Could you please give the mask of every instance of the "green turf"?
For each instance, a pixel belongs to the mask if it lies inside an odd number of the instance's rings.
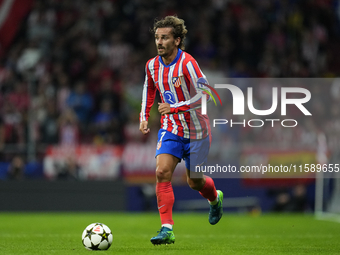
[[[87,213],[0,213],[0,254],[8,255],[13,254],[17,255],[59,254],[65,255],[98,253],[103,254],[193,254],[197,255],[224,254],[340,254],[340,223],[315,220],[312,215],[281,215],[265,214],[257,217],[246,215],[237,215],[225,214],[221,221],[215,226],[209,225],[207,214],[194,214],[190,213],[184,214],[174,213],[175,226],[174,231],[176,238],[175,244],[164,246],[153,246],[149,241],[159,228],[159,219],[156,213],[145,214]],[[113,244],[108,251],[88,251],[82,246],[81,235],[84,228],[92,222],[102,222],[109,226],[113,232]]]

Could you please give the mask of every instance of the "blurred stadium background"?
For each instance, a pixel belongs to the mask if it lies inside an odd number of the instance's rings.
[[[240,78],[255,77],[336,78],[340,72],[340,4],[338,0],[215,0],[211,1],[193,0],[188,1],[140,0],[43,0],[0,0],[0,210],[60,211],[69,210],[104,211],[152,211],[157,209],[154,191],[154,154],[159,118],[155,107],[149,123],[153,131],[147,136],[142,136],[138,130],[140,105],[145,63],[156,54],[151,28],[155,19],[175,14],[184,19],[189,31],[186,42],[186,51],[193,55],[212,84],[212,78]],[[211,152],[211,162],[217,162],[220,157],[228,157],[231,163],[238,164],[250,147],[270,156],[270,152],[284,142],[282,157],[302,157],[307,148],[313,155],[309,163],[317,162],[317,152],[320,147],[320,134],[327,138],[324,144],[329,162],[339,163],[340,127],[340,83],[336,81],[325,88],[312,86],[312,95],[317,98],[311,107],[314,118],[300,126],[294,136],[284,137],[275,128],[269,139],[266,133],[239,127],[226,131],[219,141],[221,150]],[[275,179],[216,179],[216,184],[226,195],[226,210],[241,212],[278,211],[313,212],[315,207],[315,178]],[[199,195],[188,188],[179,167],[174,178],[176,203],[175,210],[200,210]],[[329,210],[329,204],[339,191],[337,178],[321,179],[318,210]],[[261,92],[254,95],[261,104]]]

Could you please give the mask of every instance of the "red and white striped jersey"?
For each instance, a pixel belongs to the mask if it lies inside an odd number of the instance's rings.
[[[193,139],[202,139],[206,137],[210,134],[210,125],[208,115],[202,115],[200,110],[202,92],[198,88],[204,86],[196,82],[200,78],[206,78],[193,57],[189,54],[178,49],[178,54],[172,63],[166,66],[159,55],[147,61],[145,72],[146,72],[142,98],[142,104],[140,116],[140,121],[147,121],[150,115],[150,110],[154,102],[157,89],[163,103],[169,103],[171,108],[171,114],[162,115],[161,120],[161,128],[173,133],[181,137]]]

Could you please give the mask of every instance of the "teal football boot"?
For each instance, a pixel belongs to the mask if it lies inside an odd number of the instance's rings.
[[[214,225],[218,223],[221,218],[223,214],[223,192],[219,190],[217,190],[218,196],[218,203],[215,205],[210,205],[209,218],[209,223],[212,225]]]
[[[167,244],[171,244],[175,242],[175,237],[173,231],[166,227],[162,227],[160,231],[158,231],[158,235],[150,239],[151,243],[155,245]]]

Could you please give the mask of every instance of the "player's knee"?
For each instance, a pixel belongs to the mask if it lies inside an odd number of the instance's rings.
[[[158,182],[171,181],[171,170],[164,167],[157,167],[156,172],[156,177]]]
[[[190,188],[194,190],[200,191],[203,188],[204,184],[204,180],[200,178],[190,179],[192,178],[187,178],[187,182]]]

